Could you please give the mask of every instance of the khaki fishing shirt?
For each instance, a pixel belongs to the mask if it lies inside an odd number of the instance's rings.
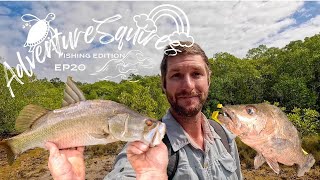
[[[240,162],[234,135],[224,128],[226,131],[231,150],[231,156],[227,151],[221,141],[219,135],[215,132],[213,128],[205,117],[202,125],[204,134],[204,141],[205,151],[201,150],[193,141],[184,130],[180,124],[175,120],[169,111],[161,120],[166,124],[168,138],[174,151],[178,151],[179,155],[179,161],[177,170],[173,179],[178,180],[211,180],[215,179],[224,180],[234,180],[243,179],[242,176],[240,166]],[[135,179],[135,173],[128,160],[126,154],[126,146],[117,157],[114,165],[114,169],[104,178],[110,180]]]

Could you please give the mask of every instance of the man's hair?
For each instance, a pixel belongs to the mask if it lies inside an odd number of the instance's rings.
[[[167,62],[170,57],[176,56],[195,55],[200,55],[205,63],[206,65],[206,69],[208,76],[208,83],[210,80],[210,76],[211,72],[209,66],[210,68],[210,65],[208,59],[208,58],[205,53],[202,49],[197,43],[193,43],[189,41],[181,41],[178,43],[174,43],[167,46],[166,47],[164,50],[164,55],[161,64],[160,68],[161,72],[161,76],[164,89],[165,87],[166,89],[166,80],[165,82],[167,71]]]

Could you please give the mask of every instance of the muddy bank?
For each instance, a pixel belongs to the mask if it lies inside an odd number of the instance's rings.
[[[47,166],[48,152],[42,149],[34,149],[20,155],[16,160],[12,166],[9,166],[6,161],[6,156],[4,151],[0,150],[0,179],[3,180],[28,179],[32,180],[47,179],[52,179],[48,170]],[[300,179],[313,180],[320,179],[320,169],[319,165],[313,167],[310,172],[301,178],[296,178],[296,167],[291,167],[281,166],[281,171],[279,175],[276,175],[265,163],[261,168],[257,170],[245,168],[245,164],[242,164],[242,171],[245,178],[249,180],[253,179],[257,180],[274,179]],[[86,159],[86,179],[91,180],[98,180],[103,179],[106,174],[111,170],[113,163],[115,159],[115,154],[96,155],[92,155],[91,151],[87,149],[85,153]]]

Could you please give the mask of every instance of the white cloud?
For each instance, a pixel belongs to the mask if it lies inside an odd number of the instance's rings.
[[[296,27],[291,28],[286,30],[287,31],[282,32],[279,34],[277,34],[266,41],[265,40],[265,44],[269,47],[283,47],[289,43],[291,41],[298,40],[302,40],[306,37],[309,37],[314,35],[320,33],[319,29],[320,25],[320,15],[319,15],[315,17],[311,19],[311,20]]]
[[[262,2],[234,2],[230,1],[216,2],[205,1],[207,2],[173,2],[173,4],[180,8],[187,14],[190,24],[190,32],[196,42],[201,45],[209,57],[218,52],[228,52],[240,57],[244,57],[248,50],[262,43],[272,46],[282,46],[293,40],[299,39],[316,34],[316,30],[319,29],[319,16],[297,27],[288,29],[287,27],[295,25],[296,21],[290,16],[295,12],[302,9],[303,2],[298,1],[288,2],[276,2],[272,1]],[[154,8],[164,3],[158,2],[113,2],[36,2],[31,4],[31,12],[26,9],[21,10],[24,13],[30,13],[35,15],[40,19],[44,19],[48,13],[53,12],[57,18],[49,23],[53,28],[57,28],[68,38],[70,31],[73,36],[76,28],[80,31],[84,31],[90,26],[96,27],[97,23],[93,23],[92,19],[102,20],[120,13],[121,19],[105,24],[100,27],[100,31],[109,33],[114,35],[120,26],[127,26],[127,33],[130,27],[135,27],[135,23],[132,18],[136,15],[143,14],[147,14]],[[52,59],[47,59],[45,63],[36,63],[35,73],[41,78],[45,77],[49,78],[58,77],[64,81],[68,75],[74,76],[74,79],[83,81],[92,82],[97,81],[99,77],[89,75],[103,66],[109,59],[94,59],[91,57],[87,59],[63,59],[55,55]],[[162,56],[162,50],[158,50],[154,47],[155,39],[151,40],[148,44],[144,46],[136,42],[134,46],[132,38],[129,42],[123,39],[123,46],[121,51],[118,50],[119,41],[115,41],[109,44],[96,47],[91,44],[84,43],[83,34],[80,34],[78,45],[74,51],[69,50],[66,52],[82,54],[106,53],[104,54],[120,53],[125,54],[131,50],[140,50],[145,57],[150,57],[154,65],[152,69],[142,69],[139,73],[143,75],[160,73],[159,67]],[[17,62],[16,51],[26,54],[26,48],[22,48],[29,30],[21,28],[23,24],[20,17],[16,17],[0,16],[0,38],[0,55],[4,57],[13,67]],[[157,29],[159,34],[168,34],[176,30],[175,23],[172,18],[162,15],[156,23]],[[64,71],[54,71],[54,65],[63,63],[76,64],[86,64],[87,70],[82,72]],[[94,40],[94,44],[99,44],[99,38],[102,34],[97,34]],[[10,12],[6,10],[0,10],[0,15],[2,11]]]
[[[194,11],[192,6],[185,8],[191,13],[188,13],[192,26],[192,31],[196,42],[199,42],[204,48],[209,57],[218,52],[228,52],[240,57],[243,57],[249,49],[258,46],[258,42],[275,34],[281,29],[295,23],[294,19],[289,18],[302,4],[302,2],[272,2],[217,2],[194,8],[197,9],[201,8],[201,11]]]

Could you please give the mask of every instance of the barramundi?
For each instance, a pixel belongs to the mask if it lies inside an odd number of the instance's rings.
[[[6,150],[9,164],[12,164],[16,156],[27,150],[38,147],[45,148],[45,143],[48,141],[56,144],[59,149],[102,144],[106,144],[117,141],[141,141],[150,146],[154,146],[160,144],[165,133],[166,128],[164,123],[140,114],[130,109],[124,105],[110,100],[86,100],[81,90],[76,85],[70,77],[68,77],[63,99],[62,108],[53,110],[52,111],[36,105],[28,105],[23,108],[16,120],[16,130],[23,133],[0,142],[0,146]]]
[[[289,120],[284,112],[276,106],[265,103],[260,104],[242,105],[231,105],[222,107],[222,112],[218,117],[219,121],[229,130],[240,138],[242,142],[243,142],[258,152],[254,160],[254,166],[256,170],[265,162],[278,174],[280,170],[278,162],[290,166],[297,164],[298,168],[297,174],[299,177],[304,175],[305,172],[308,172],[315,162],[315,160],[313,156],[304,152],[301,146],[301,141],[299,137],[298,132],[294,125]]]

